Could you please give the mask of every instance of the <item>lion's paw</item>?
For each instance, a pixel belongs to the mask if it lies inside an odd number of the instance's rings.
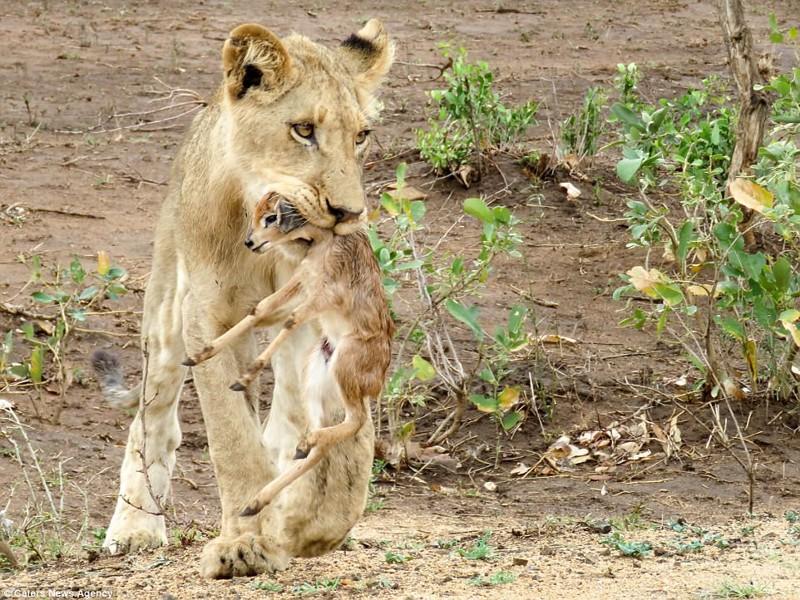
[[[272,539],[266,536],[247,534],[234,538],[218,538],[210,542],[204,547],[200,561],[200,572],[203,577],[218,579],[253,575],[285,569],[288,563],[288,556],[284,551],[279,549]]]
[[[164,531],[155,531],[147,529],[135,529],[130,531],[113,533],[111,530],[107,533],[102,547],[111,555],[116,555],[128,553],[135,553],[143,550],[156,548],[166,544],[166,537]]]

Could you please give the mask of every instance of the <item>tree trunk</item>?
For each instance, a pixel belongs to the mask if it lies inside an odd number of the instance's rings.
[[[757,59],[754,55],[752,35],[745,21],[744,11],[741,0],[720,0],[719,7],[721,23],[728,52],[731,71],[737,85],[740,102],[740,106],[735,145],[731,161],[727,184],[729,185],[740,175],[744,174],[756,160],[763,139],[765,124],[769,114],[771,102],[766,92],[754,90],[754,85],[764,83],[764,79],[759,71]],[[755,246],[755,239],[750,225],[753,217],[753,211],[743,207],[744,219],[740,227],[744,234],[745,242],[748,247]]]

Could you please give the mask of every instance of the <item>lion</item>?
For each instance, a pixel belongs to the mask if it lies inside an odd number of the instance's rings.
[[[274,292],[289,279],[307,251],[307,244],[281,244],[260,255],[244,247],[248,218],[259,199],[272,192],[289,198],[307,221],[344,235],[360,227],[366,201],[361,179],[363,159],[369,144],[370,122],[378,112],[375,94],[393,61],[393,47],[380,20],[370,20],[335,49],[326,48],[296,34],[281,39],[261,25],[247,24],[234,28],[222,49],[223,81],[206,108],[194,119],[174,163],[168,192],[156,227],[153,265],[145,296],[142,324],[143,380],[136,388],[125,390],[118,362],[106,352],[93,359],[104,393],[117,405],[139,404],[129,435],[121,470],[119,496],[103,545],[111,553],[133,552],[166,544],[167,534],[160,502],[168,496],[176,451],[181,441],[177,404],[186,374],[183,357],[196,353],[244,317],[258,301]],[[372,462],[374,433],[370,416],[355,436],[338,444],[322,462],[254,518],[239,515],[264,484],[292,465],[296,448],[307,429],[341,422],[344,407],[337,395],[321,393],[311,398],[302,394],[303,361],[321,340],[317,324],[310,322],[298,327],[272,358],[275,379],[272,403],[266,423],[260,418],[258,381],[253,381],[242,394],[228,389],[230,374],[239,372],[255,357],[255,338],[247,334],[193,370],[222,508],[220,536],[204,546],[199,567],[204,578],[223,578],[284,569],[292,557],[315,557],[338,547],[364,510]]]

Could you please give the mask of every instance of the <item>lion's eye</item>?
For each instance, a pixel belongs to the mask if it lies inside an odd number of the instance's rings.
[[[307,140],[311,140],[314,135],[314,128],[313,124],[309,123],[298,123],[291,126],[294,134],[303,139]]]
[[[361,131],[356,135],[355,142],[358,146],[362,144],[366,141],[368,137],[371,132],[371,130],[366,129]]]
[[[267,228],[272,224],[276,222],[277,220],[277,215],[275,214],[270,214],[265,217],[263,223],[264,221],[264,227]]]

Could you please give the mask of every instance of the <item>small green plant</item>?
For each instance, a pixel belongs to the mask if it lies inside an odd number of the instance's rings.
[[[406,164],[400,164],[396,171],[396,194],[385,193],[381,197],[381,205],[394,227],[391,237],[383,241],[374,226],[369,233],[371,243],[384,277],[384,285],[391,302],[405,279],[415,288],[422,307],[410,322],[401,324],[397,337],[402,340],[395,362],[395,369],[388,378],[385,394],[390,431],[395,439],[404,440],[414,433],[414,421],[402,422],[401,415],[408,406],[423,408],[427,403],[432,385],[443,386],[456,405],[428,439],[428,444],[439,443],[457,431],[463,415],[471,400],[473,405],[494,415],[504,430],[511,430],[523,419],[517,405],[519,391],[502,383],[513,370],[512,363],[527,351],[528,339],[526,328],[527,310],[523,307],[512,307],[506,324],[497,328],[492,336],[480,325],[478,310],[471,301],[480,296],[490,277],[494,261],[501,256],[520,257],[517,247],[522,242],[516,228],[519,222],[505,206],[489,206],[482,198],[469,198],[462,204],[467,225],[475,223],[481,228],[480,244],[475,256],[448,256],[438,251],[439,243],[421,245],[417,237],[424,226],[426,207],[423,201],[405,199],[402,192],[405,186]],[[462,363],[461,352],[452,341],[452,329],[458,326],[467,329],[478,358],[469,368]],[[480,385],[488,391],[474,389]],[[378,432],[381,426],[379,414]]]
[[[636,506],[629,512],[619,517],[613,517],[608,520],[613,530],[622,532],[623,531],[629,531],[645,529],[648,525],[642,514],[642,506]]]
[[[738,599],[749,599],[763,597],[769,594],[767,588],[762,585],[753,582],[744,584],[732,582],[724,582],[717,590],[713,592],[711,598]]]
[[[387,551],[384,556],[385,562],[389,564],[401,564],[407,562],[410,558],[409,556],[391,551]]]
[[[638,84],[641,79],[641,73],[638,67],[635,63],[617,64],[617,74],[614,78],[613,84],[618,96],[618,102],[624,105],[631,110],[636,110],[641,104],[638,94]]]
[[[257,581],[252,584],[253,589],[275,593],[280,593],[284,591],[284,586],[276,582],[268,581]]]
[[[594,156],[598,150],[599,140],[603,132],[604,121],[603,114],[606,104],[606,96],[602,89],[594,87],[587,91],[581,108],[561,123],[560,133],[561,141],[560,152],[562,156],[571,154],[578,158],[579,162],[588,157]]]
[[[798,29],[796,26],[792,26],[783,30],[779,26],[775,13],[770,13],[769,17],[770,35],[770,40],[772,43],[779,44],[798,41]]]
[[[491,531],[486,531],[470,546],[466,548],[457,548],[456,553],[462,557],[471,560],[492,560],[495,555],[495,549],[488,543],[492,533]]]
[[[800,276],[796,267],[800,258],[800,191],[796,170],[798,125],[781,121],[800,105],[800,72],[774,78],[770,86],[777,98],[773,110],[773,127],[754,167],[755,180],[737,179],[727,188],[736,114],[715,80],[705,80],[703,88],[689,91],[677,100],[661,100],[654,106],[640,106],[638,111],[618,102],[611,109],[620,127],[623,156],[616,168],[621,180],[638,184],[641,198],[628,202],[629,246],[650,249],[661,245],[671,266],[668,273],[647,264],[630,269],[623,277],[627,285],[614,292],[617,299],[630,293],[643,294],[653,301],[649,306],[637,306],[623,323],[641,329],[649,326],[659,336],[666,334],[682,345],[691,364],[700,372],[697,389],[709,397],[743,397],[742,386],[732,375],[734,365],[747,373],[751,393],[768,392],[784,399],[797,396],[797,380],[790,372],[800,343],[799,316],[796,299],[800,291]],[[772,226],[771,243],[759,249],[746,244],[745,209],[760,215],[762,222]],[[651,201],[647,193],[654,187],[680,190],[679,210]]]
[[[796,523],[800,523],[800,515],[797,511],[789,510],[784,513],[784,517],[786,521],[793,524]]]
[[[701,540],[691,540],[687,542],[681,541],[674,542],[675,550],[677,554],[688,554],[702,551],[704,545]]]
[[[75,375],[64,360],[71,333],[106,299],[115,300],[127,291],[122,281],[126,274],[122,268],[111,266],[107,253],[100,252],[98,258],[96,270],[88,274],[77,257],[72,260],[67,268],[56,267],[52,271],[52,279],[45,279],[40,257],[35,255],[30,261],[30,284],[34,290],[30,296],[35,303],[51,309],[40,318],[24,321],[18,328],[29,349],[26,358],[12,360],[15,344],[13,331],[6,332],[0,345],[0,382],[5,390],[11,386],[31,386],[38,391],[46,384],[58,384],[62,397]],[[52,418],[57,421],[60,414],[60,403]],[[38,403],[34,402],[34,408],[40,417]],[[25,357],[24,351],[16,354]]]
[[[337,590],[340,584],[340,578],[328,579],[327,577],[313,582],[304,582],[293,587],[292,592],[293,594],[303,596],[314,595],[320,593],[332,592]]]
[[[518,579],[516,575],[509,572],[499,571],[492,574],[488,577],[482,576],[475,576],[468,581],[469,585],[482,586],[494,586],[512,583]]]
[[[628,541],[618,532],[613,532],[600,541],[601,543],[619,551],[621,555],[627,557],[642,558],[648,555],[652,552],[652,546],[649,542],[643,541],[639,542],[633,541]]]
[[[442,46],[443,55],[452,61],[451,70],[444,73],[447,89],[431,91],[430,96],[434,106],[435,116],[429,120],[427,129],[417,130],[417,144],[421,155],[439,174],[456,173],[475,158],[481,167],[483,157],[497,147],[509,144],[519,139],[533,123],[538,105],[531,101],[516,107],[507,107],[493,89],[494,76],[486,62],[471,63],[467,61],[467,52],[462,48],[453,54],[448,46]]]

